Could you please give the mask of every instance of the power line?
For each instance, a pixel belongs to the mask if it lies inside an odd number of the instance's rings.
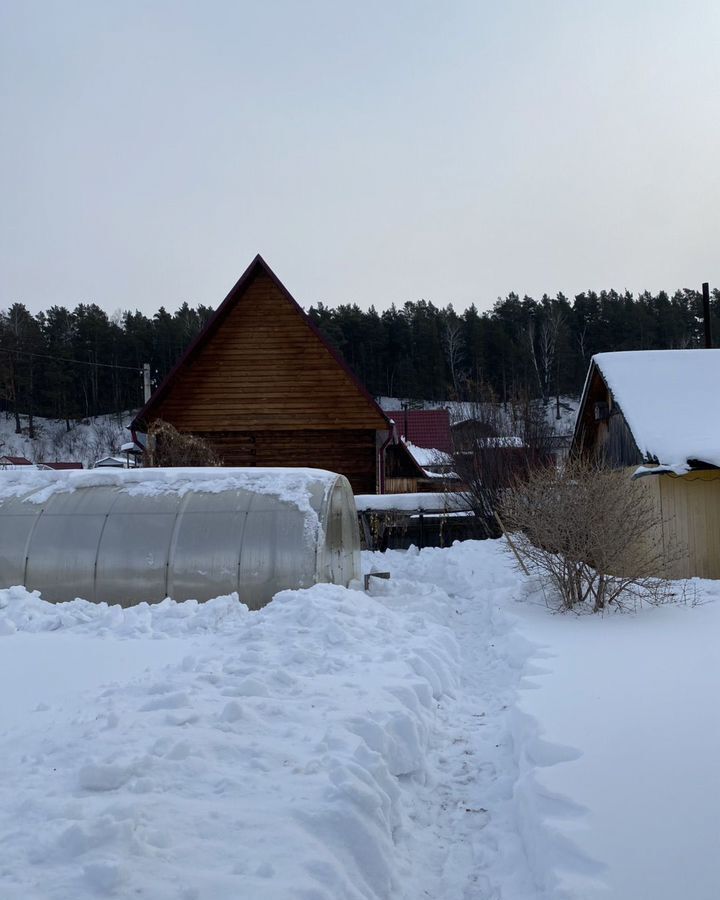
[[[44,354],[41,354],[25,350],[15,349],[0,347],[0,352],[4,352],[10,354],[20,354],[33,357],[52,360],[70,364],[84,365],[132,371],[138,374],[143,375],[142,367],[134,367],[112,364],[89,361],[71,359]]]

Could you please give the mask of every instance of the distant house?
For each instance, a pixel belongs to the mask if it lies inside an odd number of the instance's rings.
[[[45,469],[58,470],[74,470],[83,469],[84,467],[82,462],[68,461],[66,462],[44,462],[41,467]]]
[[[120,448],[120,452],[125,454],[126,463],[128,468],[132,468],[139,467],[145,452],[145,447],[136,440],[123,443]]]
[[[94,464],[92,468],[129,468],[128,462],[118,457],[111,456],[107,456],[97,460]]]
[[[6,456],[0,456],[0,469],[14,469],[25,466],[33,466],[33,462],[24,457],[4,455]]]
[[[323,468],[346,475],[356,493],[385,492],[385,450],[395,440],[391,421],[311,321],[262,258],[257,256],[130,426],[133,433],[146,432],[155,420],[164,420],[182,432],[193,433],[207,439],[228,466],[282,466]],[[415,471],[409,457],[401,456],[396,463],[401,472]]]
[[[386,410],[386,414],[394,423],[397,440],[387,448],[387,493],[457,490],[459,481],[453,466],[453,446],[448,409],[402,409],[398,410]]]
[[[429,448],[450,456],[453,449],[449,414],[448,409],[414,409],[386,410],[386,415],[395,422],[398,435],[406,441],[417,447]]]
[[[675,577],[698,576],[720,579],[720,420],[717,415],[720,378],[720,350],[630,351],[602,353],[592,357],[573,436],[572,452],[596,459],[615,467],[628,467],[633,477],[642,477],[661,510],[662,524],[656,537],[663,545],[670,570]]]

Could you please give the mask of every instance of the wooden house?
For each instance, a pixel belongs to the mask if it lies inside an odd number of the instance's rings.
[[[402,409],[384,411],[393,422],[396,439],[386,450],[386,487],[388,493],[436,492],[460,489],[459,480],[454,470],[453,447],[448,409]]]
[[[720,423],[717,385],[720,381],[720,350],[704,349],[700,350],[633,351],[596,354],[591,362],[577,417],[571,452],[596,459],[614,467],[627,469],[628,477],[640,478],[657,505],[658,523],[654,539],[662,545],[671,576],[720,578]]]
[[[323,468],[346,475],[356,493],[384,492],[385,447],[394,439],[390,421],[336,351],[332,348],[262,258],[257,256],[133,422],[132,431],[145,431],[152,422],[162,418],[180,431],[205,437],[228,466],[282,466]]]

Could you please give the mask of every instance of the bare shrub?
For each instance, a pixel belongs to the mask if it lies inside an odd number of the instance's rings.
[[[186,466],[211,467],[224,465],[222,460],[208,441],[195,435],[179,432],[170,424],[158,419],[148,429],[148,448],[146,452],[146,465],[152,467],[175,467]]]
[[[466,419],[455,429],[453,465],[465,487],[462,492],[467,505],[474,511],[481,535],[490,538],[499,537],[500,531],[495,514],[504,494],[510,486],[525,478],[535,469],[546,466],[552,460],[553,432],[542,405],[527,398],[508,403],[500,404],[489,391],[482,401],[468,405]]]
[[[584,461],[572,461],[562,470],[552,467],[536,470],[507,490],[500,505],[500,514],[520,559],[530,572],[552,587],[558,596],[563,610],[587,604],[596,612],[613,606],[625,608],[643,600],[656,603],[668,599],[671,593],[670,583],[665,578],[668,563],[658,536],[662,516],[643,485],[631,479],[627,472]]]

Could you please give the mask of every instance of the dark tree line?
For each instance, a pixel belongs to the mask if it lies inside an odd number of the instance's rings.
[[[580,393],[591,354],[607,350],[701,347],[703,331],[701,298],[698,292],[686,290],[673,294],[583,293],[570,300],[562,295],[536,300],[511,294],[483,314],[474,305],[460,315],[449,306],[441,308],[423,300],[380,312],[351,305],[310,307],[309,315],[373,394],[424,399],[476,399],[479,390],[490,390],[500,399]],[[20,414],[28,415],[30,432],[34,415],[70,420],[136,408],[142,403],[142,363],[150,362],[155,385],[160,381],[212,313],[210,307],[182,305],[173,315],[162,308],[150,318],[137,310],[110,316],[95,304],[80,304],[72,311],[58,305],[34,316],[19,302],[0,314],[0,410],[15,416],[17,430],[21,429]],[[712,292],[713,333],[720,339],[720,291]]]
[[[199,306],[193,310],[186,302],[172,315],[162,308],[151,318],[137,311],[110,316],[95,304],[81,304],[71,311],[57,305],[33,317],[22,303],[15,303],[6,311],[0,311],[0,410],[13,415],[20,432],[20,413],[29,416],[29,430],[32,434],[34,416],[45,416],[65,420],[69,430],[71,420],[136,408],[142,404],[142,365],[149,361],[155,382],[166,374],[187,344],[199,331],[213,312],[209,307]]]
[[[480,313],[474,305],[460,315],[450,306],[440,308],[426,301],[413,302],[378,313],[373,307],[365,313],[355,305],[343,305],[333,309],[321,304],[310,308],[310,316],[374,395],[428,399],[476,399],[481,391],[491,390],[497,398],[542,397],[547,400],[555,394],[579,395],[592,354],[612,350],[688,348],[703,346],[702,298],[699,292],[684,289],[672,295],[607,291],[581,293],[571,301],[561,294],[539,300],[514,294],[498,301],[490,311]],[[720,340],[720,291],[714,290],[711,297],[712,332]]]

